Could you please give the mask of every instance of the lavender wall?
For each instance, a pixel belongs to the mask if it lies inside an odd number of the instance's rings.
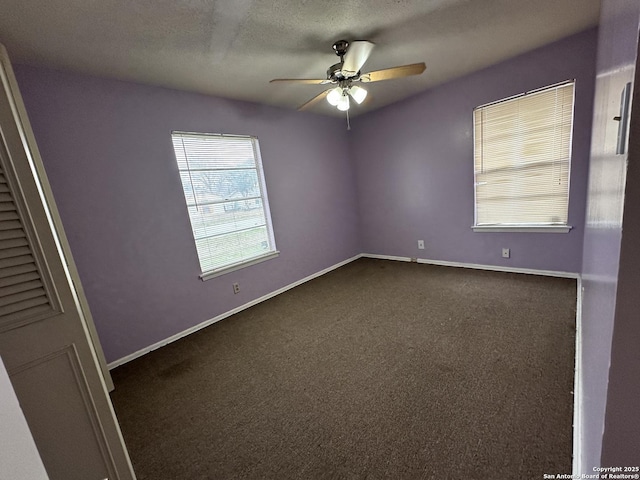
[[[353,154],[356,166],[363,245],[364,252],[459,262],[574,272],[579,272],[581,267],[584,209],[591,124],[597,33],[592,29],[428,91],[365,116],[353,120]],[[575,228],[568,234],[534,233],[474,233],[471,229],[474,220],[472,111],[474,107],[529,90],[571,79],[576,78],[576,97],[569,216],[569,223]],[[502,259],[501,247],[511,247],[511,259]],[[425,250],[417,250],[417,239],[425,239]]]
[[[62,219],[108,361],[114,361],[361,252],[408,256],[475,263],[579,272],[580,267],[586,174],[593,91],[595,30],[590,30],[427,92],[400,103],[355,119],[348,135],[343,121],[253,104],[27,66],[16,66],[15,70]],[[476,105],[570,78],[577,78],[573,166],[571,182],[570,221],[576,228],[569,234],[501,234],[473,233],[472,110]],[[204,282],[198,279],[199,270],[170,139],[171,130],[252,134],[260,140],[279,258]],[[504,261],[500,256],[500,247],[511,247],[512,258]],[[240,282],[241,294],[232,294],[231,282]],[[426,251],[416,250],[417,239],[425,239]]]
[[[635,426],[638,430],[638,351],[639,331],[637,310],[627,313],[626,319],[616,320],[617,337],[612,346],[620,257],[620,248],[623,229],[622,217],[627,163],[627,155],[615,155],[618,124],[612,118],[620,113],[620,92],[626,83],[633,80],[640,10],[638,0],[603,0],[599,32],[597,75],[584,248],[583,267],[582,345],[581,432],[582,452],[577,473],[593,474],[593,467],[602,464],[613,466],[635,465],[640,461],[639,430],[628,436],[627,426]],[[605,412],[605,408],[612,421],[609,431],[609,458],[601,457]],[[618,373],[617,384],[611,384],[615,391],[609,386],[609,364],[614,356],[617,360]],[[637,300],[637,283],[633,283],[633,292],[626,292],[625,302]],[[622,421],[607,405],[607,392],[608,388],[610,400],[623,416]],[[637,272],[639,267],[637,255],[630,267]],[[638,189],[638,173],[631,182]],[[634,205],[632,215],[638,215],[638,206]],[[628,220],[625,212],[625,233]],[[629,347],[634,351],[629,358]],[[635,357],[635,363],[626,363]],[[633,249],[637,249],[637,239]],[[630,347],[629,340],[635,343]]]
[[[636,86],[628,160],[628,167],[624,208],[623,231],[620,253],[620,261],[614,325],[611,352],[604,433],[602,441],[602,453],[601,464],[606,465],[640,465],[640,329],[640,297],[637,290],[640,285],[640,254],[637,249],[640,244],[640,90]],[[636,65],[635,86],[640,83],[640,70]]]
[[[615,78],[634,82],[635,87],[631,118],[626,181],[622,196],[617,189],[616,201],[624,198],[624,210],[622,226],[613,228],[616,239],[622,234],[619,250],[618,243],[612,241],[599,250],[585,251],[585,266],[589,266],[593,256],[610,259],[610,266],[617,264],[614,254],[620,252],[614,320],[612,325],[611,316],[596,318],[588,316],[589,322],[609,331],[613,327],[603,435],[601,465],[640,465],[640,323],[640,298],[637,293],[640,282],[640,255],[637,250],[640,243],[640,91],[638,87],[640,80],[637,55],[638,35],[640,20],[640,2],[628,0],[624,1],[610,1],[605,4],[603,11],[609,41],[601,45],[611,47],[610,54],[604,58],[599,58],[599,69],[603,73],[598,80],[599,85],[608,76],[610,86]],[[603,298],[595,297],[590,290],[589,301],[610,301],[610,296]],[[612,336],[599,335],[599,347]],[[611,90],[612,99],[618,100],[619,87]],[[598,386],[606,383],[606,376],[598,380]],[[597,416],[598,426],[602,427],[601,416]],[[609,164],[616,164],[611,158],[606,157]],[[624,156],[620,156],[618,162],[625,162]],[[592,279],[590,284],[597,283],[598,279]],[[594,196],[590,189],[590,199]],[[632,74],[635,67],[635,80]]]
[[[118,359],[350,257],[360,252],[353,174],[348,155],[348,139],[343,123],[334,119],[171,90],[23,66],[14,67],[43,160],[108,362]],[[199,268],[170,136],[172,130],[249,134],[259,137],[279,257],[208,281],[199,280]],[[231,282],[240,282],[241,292],[234,296]],[[332,154],[326,155],[329,142]]]

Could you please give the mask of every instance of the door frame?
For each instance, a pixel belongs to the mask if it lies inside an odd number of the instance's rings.
[[[114,391],[114,386],[99,339],[95,325],[70,248],[54,198],[28,117],[26,110],[6,48],[0,42],[0,61],[2,69],[6,77],[6,84],[2,87],[8,89],[8,96],[12,103],[13,114],[17,128],[20,133],[24,149],[32,165],[37,174],[39,185],[46,203],[46,207],[51,217],[51,222],[60,244],[61,255],[74,285],[81,318],[89,334],[89,339],[96,357],[101,375],[108,392]]]

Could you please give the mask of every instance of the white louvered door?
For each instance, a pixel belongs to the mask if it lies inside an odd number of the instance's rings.
[[[0,353],[50,480],[131,480],[135,478],[106,389],[76,288],[73,282],[60,240],[59,227],[52,219],[53,206],[46,177],[39,157],[6,53],[0,45],[0,253]],[[0,480],[4,479],[0,464]]]
[[[23,224],[12,196],[11,189],[7,181],[4,169],[0,164],[0,317],[4,326],[18,325],[21,320],[33,318],[38,315],[51,311],[51,305],[46,292]]]

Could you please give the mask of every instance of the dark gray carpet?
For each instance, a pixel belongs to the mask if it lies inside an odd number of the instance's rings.
[[[365,259],[361,259],[113,370],[116,391],[111,396],[139,479],[424,479],[541,479],[544,473],[571,473],[576,282],[572,280]]]

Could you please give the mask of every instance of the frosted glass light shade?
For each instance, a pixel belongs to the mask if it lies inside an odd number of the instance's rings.
[[[327,98],[328,103],[329,103],[334,106],[337,106],[342,96],[342,90],[340,87],[336,87],[329,92],[326,98]]]
[[[342,95],[337,105],[338,110],[343,111],[347,111],[350,107],[350,105],[349,96],[345,93],[346,94]]]
[[[356,85],[355,85],[350,88],[349,92],[353,99],[359,104],[361,104],[365,99],[368,93],[365,89]]]

